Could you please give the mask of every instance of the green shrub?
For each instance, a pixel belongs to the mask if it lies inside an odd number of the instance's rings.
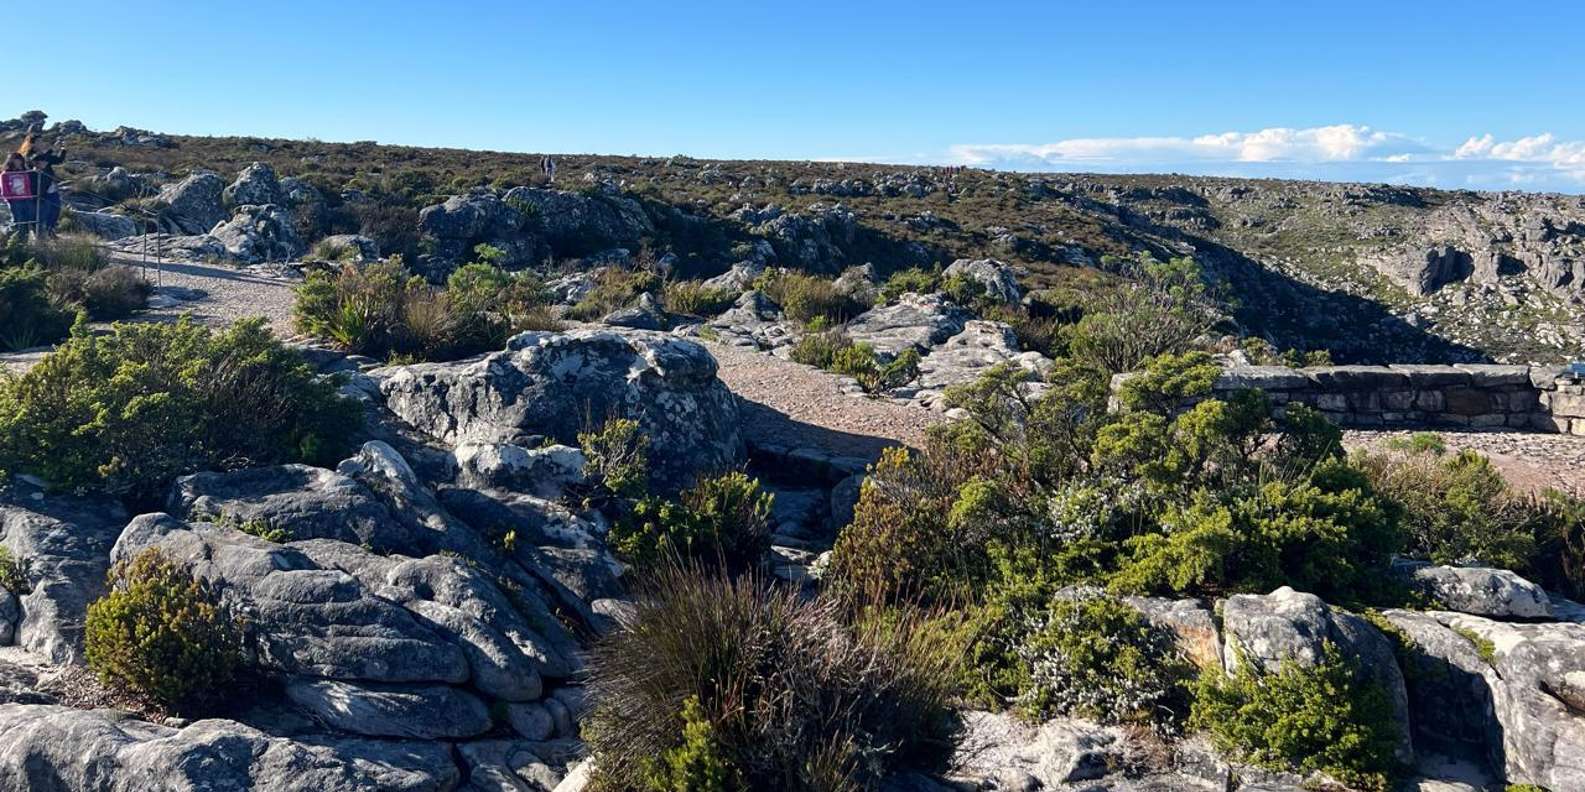
[[[635,498],[644,495],[648,485],[647,437],[642,435],[637,421],[621,418],[610,418],[597,428],[592,428],[579,432],[578,439],[586,460],[585,473],[597,483],[616,496]]]
[[[807,325],[818,320],[833,325],[842,324],[867,309],[838,288],[834,280],[821,278],[804,273],[786,270],[768,270],[756,279],[754,287],[778,304],[789,319]]]
[[[726,792],[744,787],[741,776],[726,758],[714,725],[707,717],[697,696],[690,696],[684,700],[679,716],[682,722],[682,742],[665,750],[656,762],[644,772],[643,788],[660,792]]]
[[[1394,437],[1386,443],[1387,447],[1393,450],[1414,454],[1429,454],[1439,456],[1447,452],[1446,443],[1439,434],[1432,432],[1416,432],[1406,437]]]
[[[109,592],[88,607],[85,626],[85,652],[89,667],[106,683],[148,699],[166,709],[182,713],[200,709],[224,695],[241,661],[241,629],[219,602],[218,596],[154,548],[111,568],[107,582]]]
[[[664,286],[662,303],[668,312],[696,316],[716,316],[732,305],[738,297],[738,292],[728,288],[708,287],[701,281],[673,281]]]
[[[34,268],[0,269],[0,350],[13,351],[51,343],[65,336],[72,325],[73,319],[72,313],[59,307],[49,299],[47,287],[48,276],[44,271]]]
[[[329,239],[323,239],[313,245],[308,256],[309,260],[316,260],[341,263],[355,263],[360,260],[362,253],[357,245]]]
[[[1478,563],[1526,572],[1536,564],[1539,542],[1556,530],[1553,511],[1545,501],[1514,491],[1488,459],[1470,450],[1449,456],[1418,452],[1379,454],[1357,453],[1353,462],[1367,474],[1374,489],[1393,502],[1400,512],[1399,520],[1406,534],[1406,553],[1438,563],[1453,564]],[[1435,449],[1434,444],[1416,444]]]
[[[1163,263],[1146,256],[1136,261],[1107,261],[1129,278],[1119,285],[1094,296],[1074,329],[1068,345],[1073,355],[1113,373],[1132,371],[1149,359],[1168,353],[1182,353],[1219,321],[1220,313],[1204,282],[1199,267],[1192,259],[1182,258]]]
[[[1114,598],[1091,593],[1048,593],[1047,587],[1014,580],[999,585],[976,617],[975,642],[970,655],[981,683],[1000,700],[1014,704],[1023,716],[1038,723],[1060,715],[1086,718],[1105,723],[1151,725],[1170,733],[1188,714],[1189,692],[1186,686],[1193,669],[1178,648],[1174,633],[1150,624],[1138,610]]]
[[[172,478],[200,470],[224,470],[294,461],[333,463],[361,424],[361,407],[336,395],[334,384],[319,379],[298,353],[281,345],[258,320],[242,321],[218,333],[185,319],[175,324],[117,324],[109,335],[95,337],[84,328],[22,376],[0,384],[0,468],[38,474],[58,487],[103,489],[141,506],[158,502]]]
[[[1211,673],[1203,676],[1194,704],[1191,725],[1208,733],[1218,748],[1242,760],[1273,769],[1324,772],[1351,786],[1386,791],[1396,770],[1394,754],[1397,739],[1388,698],[1379,685],[1361,678],[1331,643],[1326,645],[1322,662],[1308,669],[1286,660],[1274,674],[1259,674],[1246,661],[1232,677]]]
[[[579,320],[596,320],[614,311],[631,305],[643,294],[657,291],[662,287],[661,279],[652,272],[643,269],[626,270],[615,267],[606,267],[600,273],[593,289],[567,311],[568,318]]]
[[[795,362],[824,369],[830,369],[839,351],[852,345],[851,341],[840,331],[826,330],[815,332],[805,332],[791,351],[791,359]]]
[[[872,347],[863,343],[843,345],[835,350],[827,368],[834,373],[855,378],[866,393],[879,393],[905,384],[918,377],[920,356],[917,350],[910,348],[903,351],[894,360],[884,363],[880,362]]]
[[[17,559],[7,547],[0,546],[0,589],[4,589],[14,595],[19,597],[31,591],[30,566],[26,559]]]
[[[454,270],[443,289],[438,289],[408,272],[398,256],[386,261],[364,265],[344,264],[336,274],[314,272],[297,291],[294,315],[299,331],[332,341],[356,353],[433,360],[453,359],[501,348],[512,334],[529,329],[560,329],[544,311],[548,297],[541,283],[530,276],[506,273],[487,263],[472,263]],[[490,258],[491,246],[481,244],[477,253]]]
[[[621,559],[650,570],[664,562],[681,559],[738,572],[754,569],[762,564],[770,546],[769,518],[773,495],[761,492],[759,482],[738,471],[703,480],[681,493],[676,501],[652,496],[637,501],[632,510],[613,525],[607,541]]]
[[[582,729],[601,774],[614,788],[842,790],[869,788],[894,770],[936,758],[946,746],[947,705],[955,686],[959,649],[921,616],[907,612],[853,620],[829,600],[803,598],[795,591],[747,577],[729,578],[671,570],[662,572],[630,623],[604,638],[591,652],[589,688],[594,706]]]
[[[880,286],[878,302],[884,304],[895,302],[902,295],[910,292],[922,294],[931,294],[937,290],[941,282],[940,274],[915,267],[895,272]]]

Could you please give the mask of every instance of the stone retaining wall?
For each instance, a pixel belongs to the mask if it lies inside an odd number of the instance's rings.
[[[1461,364],[1451,365],[1338,366],[1295,369],[1277,366],[1232,366],[1225,369],[1214,387],[1219,391],[1253,388],[1265,391],[1277,406],[1298,401],[1319,409],[1339,426],[1351,428],[1504,428],[1585,435],[1585,383],[1560,377],[1561,369],[1554,367]]]

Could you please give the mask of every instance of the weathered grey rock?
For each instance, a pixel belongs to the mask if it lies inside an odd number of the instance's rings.
[[[467,770],[470,783],[469,792],[547,792],[558,788],[588,752],[581,742],[573,740],[530,741],[522,740],[479,740],[458,745],[458,753]]]
[[[847,326],[847,334],[856,343],[867,343],[883,358],[890,359],[905,349],[912,347],[923,353],[961,332],[972,317],[968,312],[940,295],[921,295],[908,293],[901,296],[897,303],[873,309],[858,316]]]
[[[381,740],[315,735],[292,739],[271,736],[261,731],[229,720],[201,720],[179,729],[147,723],[107,710],[86,711],[48,705],[0,704],[0,789],[34,792],[209,792],[213,790],[253,790],[257,792],[358,792],[374,789],[396,792],[449,792],[462,780],[445,743]]]
[[[279,179],[279,187],[285,204],[292,207],[302,207],[306,205],[323,203],[325,199],[319,190],[306,180],[295,177],[285,177]]]
[[[716,362],[700,344],[643,331],[577,330],[564,333],[525,333],[511,340],[508,349],[471,362],[415,365],[383,370],[381,388],[390,409],[418,429],[450,444],[509,442],[522,435],[539,434],[570,445],[589,416],[626,416],[636,419],[647,438],[654,479],[666,486],[681,485],[700,471],[729,469],[743,456],[736,399],[716,377]]]
[[[228,219],[222,203],[222,194],[226,185],[219,175],[206,171],[200,171],[162,189],[159,199],[168,206],[161,216],[166,226],[180,234],[195,235],[208,234],[215,226]]]
[[[654,331],[665,330],[669,325],[669,320],[666,314],[652,294],[646,293],[641,295],[633,305],[610,312],[601,319],[601,323],[615,327]]]
[[[315,245],[314,251],[325,255],[333,260],[341,262],[366,263],[377,261],[380,257],[379,245],[374,239],[358,234],[338,234],[325,237]]]
[[[14,481],[10,501],[0,501],[0,541],[16,559],[28,565],[31,591],[18,599],[21,613],[14,635],[15,643],[58,664],[81,663],[83,627],[88,604],[104,593],[104,579],[110,563],[110,550],[128,517],[120,505],[108,499],[47,495],[34,486]]]
[[[1103,727],[1085,721],[1057,718],[1036,727],[1020,722],[1010,714],[970,711],[962,714],[964,729],[958,740],[953,762],[960,774],[970,779],[991,782],[997,790],[1062,789],[1071,784],[1103,778],[1116,766],[1120,766],[1122,757],[1122,737],[1115,728]]]
[[[473,526],[497,526],[503,531],[512,531],[516,542],[529,545],[587,549],[603,546],[598,537],[604,534],[603,527],[559,504],[543,498],[521,493],[463,488],[446,488],[438,493],[440,503],[455,516]]]
[[[140,230],[138,223],[131,218],[115,213],[99,211],[72,211],[69,216],[70,220],[80,229],[103,239],[112,240],[121,239],[139,234]]]
[[[164,514],[142,515],[129,523],[110,554],[112,559],[130,558],[153,546],[218,588],[225,606],[245,620],[258,665],[291,674],[383,682],[465,682],[469,677],[468,661],[460,649],[398,605],[375,595],[351,575],[338,569],[323,569],[299,549],[277,545],[237,531],[205,523],[184,523]]]
[[[1552,614],[1550,599],[1541,587],[1508,570],[1479,567],[1464,567],[1433,565],[1425,562],[1399,561],[1394,564],[1393,570],[1421,592],[1431,597],[1438,606],[1453,611],[1494,618],[1549,618]]]
[[[285,685],[286,696],[296,705],[330,728],[365,736],[432,740],[473,737],[490,729],[491,723],[488,708],[478,698],[459,689],[444,685],[422,685],[356,684],[344,681],[295,679]]]
[[[1330,643],[1355,664],[1357,672],[1380,686],[1392,707],[1398,739],[1397,754],[1402,761],[1412,761],[1411,725],[1405,684],[1389,640],[1363,618],[1330,607],[1318,597],[1283,586],[1268,595],[1241,594],[1230,597],[1222,605],[1223,663],[1229,672],[1246,662],[1263,672],[1272,673],[1286,660],[1305,667],[1320,663],[1324,658],[1324,645]]]
[[[551,253],[542,235],[535,230],[527,217],[515,206],[491,193],[477,192],[450,197],[444,203],[425,207],[420,213],[420,231],[428,243],[428,252],[419,257],[414,269],[434,282],[441,282],[460,265],[472,259],[477,245],[488,244],[502,251],[501,266],[515,270],[540,262]]]
[[[274,170],[268,163],[254,162],[241,171],[235,181],[222,190],[222,201],[224,206],[233,208],[249,205],[287,205],[288,201]]]
[[[1012,267],[996,259],[958,259],[946,268],[943,274],[948,277],[961,275],[970,279],[984,287],[986,296],[995,301],[1009,304],[1019,302],[1023,294]]]
[[[842,480],[831,490],[830,503],[831,524],[833,531],[838,532],[852,522],[855,508],[861,494],[865,475],[861,473],[852,475]]]
[[[330,539],[399,552],[420,552],[422,543],[413,528],[395,516],[380,498],[361,482],[331,470],[295,464],[218,473],[209,471],[179,478],[173,486],[167,507],[171,514],[187,521],[214,522],[232,526],[283,531],[289,540]]]
[[[563,445],[553,445],[532,449],[510,444],[488,443],[459,445],[454,452],[459,471],[459,484],[469,487],[499,488],[552,500],[560,498],[567,488],[584,482],[585,457],[579,449]]]
[[[532,207],[532,217],[539,223],[555,255],[559,257],[582,257],[612,248],[637,248],[643,236],[653,232],[653,225],[638,202],[624,196],[599,193],[589,194],[518,186],[505,194],[506,204]]]
[[[4,589],[0,589],[0,646],[7,646],[12,644],[15,638],[17,622],[21,616],[20,605],[15,595]]]
[[[68,187],[68,192],[74,194],[85,194],[96,199],[96,205],[106,205],[149,194],[152,190],[146,177],[132,172],[121,166],[116,166],[101,174],[96,174],[73,180],[73,184]]]
[[[1256,389],[1266,391],[1300,390],[1311,387],[1314,383],[1300,371],[1282,366],[1235,365],[1226,367],[1222,370],[1214,384],[1215,390],[1228,391],[1247,389]]]
[[[733,264],[725,273],[706,279],[703,285],[715,289],[726,289],[738,292],[744,292],[750,289],[755,280],[765,271],[765,265],[763,261],[745,260]]]
[[[215,226],[209,234],[223,246],[228,256],[244,263],[256,263],[264,261],[289,261],[301,256],[306,249],[297,232],[290,213],[280,205],[240,205],[232,219]]]
[[[573,305],[579,302],[592,291],[599,284],[595,272],[574,272],[546,282],[546,287],[556,304]]]
[[[999,365],[1011,363],[1039,376],[1042,360],[1049,368],[1049,361],[1037,353],[1032,357],[1025,357],[1019,348],[1017,337],[1006,323],[978,320],[970,320],[965,323],[963,330],[929,351],[920,361],[917,384],[921,389],[941,390],[956,385],[974,382],[988,370]]]
[[[514,731],[526,740],[539,741],[550,739],[554,730],[554,722],[549,712],[542,703],[513,703],[506,708],[507,718]]]
[[[803,211],[777,214],[756,227],[754,231],[763,236],[772,244],[778,263],[791,268],[836,275],[844,265],[858,237],[859,225],[855,214],[841,205],[831,206],[816,203]]]

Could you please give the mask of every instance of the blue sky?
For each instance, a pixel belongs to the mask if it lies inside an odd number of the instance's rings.
[[[1035,170],[1159,171],[1400,181],[1438,186],[1585,191],[1585,2],[1127,2],[955,3],[911,2],[430,3],[278,0],[272,3],[90,0],[44,16],[37,33],[5,36],[11,75],[39,63],[38,74],[0,86],[8,116],[33,107],[101,129],[125,124],[168,132],[303,137],[510,150],[967,164]]]

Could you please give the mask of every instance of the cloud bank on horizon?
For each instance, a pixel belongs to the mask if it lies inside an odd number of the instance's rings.
[[[948,157],[955,164],[1014,170],[1127,173],[1170,172],[1212,176],[1288,178],[1392,183],[1454,189],[1585,192],[1585,141],[1563,141],[1548,133],[1502,141],[1489,134],[1471,137],[1455,148],[1439,147],[1410,136],[1351,123],[1307,128],[1272,127],[1251,132],[1228,132],[1195,136],[1074,138],[1039,144],[961,144],[950,147]]]

